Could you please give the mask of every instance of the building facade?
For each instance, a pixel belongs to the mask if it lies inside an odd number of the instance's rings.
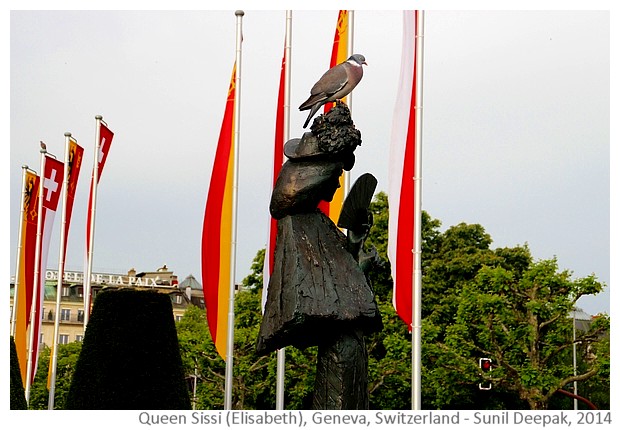
[[[120,289],[127,288],[145,290],[154,290],[160,293],[170,295],[175,321],[180,320],[190,303],[200,307],[204,308],[204,298],[201,284],[190,274],[183,282],[179,283],[176,275],[165,265],[152,272],[138,272],[132,268],[125,274],[99,273],[93,273],[91,277],[92,304],[99,292],[108,289]],[[76,341],[82,341],[84,334],[84,319],[83,272],[65,271],[60,289],[59,334],[58,344],[65,344]],[[54,270],[47,270],[45,276],[45,284],[40,341],[41,347],[53,345],[56,316],[58,281],[58,272]],[[10,293],[11,319],[13,317],[14,280],[11,278]]]

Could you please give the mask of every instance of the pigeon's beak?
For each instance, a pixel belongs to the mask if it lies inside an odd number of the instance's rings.
[[[368,65],[366,61],[363,61],[362,64],[367,65]]]

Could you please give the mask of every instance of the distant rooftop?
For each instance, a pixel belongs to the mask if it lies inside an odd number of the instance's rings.
[[[193,290],[201,291],[203,290],[202,286],[193,275],[190,274],[190,275],[185,278],[179,285],[179,289],[185,290],[188,286],[189,287]]]

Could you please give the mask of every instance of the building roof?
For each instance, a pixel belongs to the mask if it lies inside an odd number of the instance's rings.
[[[190,275],[185,278],[179,285],[179,289],[183,289],[183,290],[189,287],[193,290],[201,291],[203,290],[202,286],[193,275],[190,274]]]

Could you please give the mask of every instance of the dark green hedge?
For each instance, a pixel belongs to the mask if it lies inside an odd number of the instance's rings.
[[[25,393],[19,365],[19,362],[13,337],[11,335],[10,371],[10,406],[11,410],[20,409],[24,410],[27,409],[27,403],[25,397]]]
[[[177,335],[174,322],[170,296],[156,292],[129,290],[110,290],[100,292],[96,297],[83,342],[82,348],[71,383],[66,404],[67,409],[190,409],[190,399],[182,368]]]

